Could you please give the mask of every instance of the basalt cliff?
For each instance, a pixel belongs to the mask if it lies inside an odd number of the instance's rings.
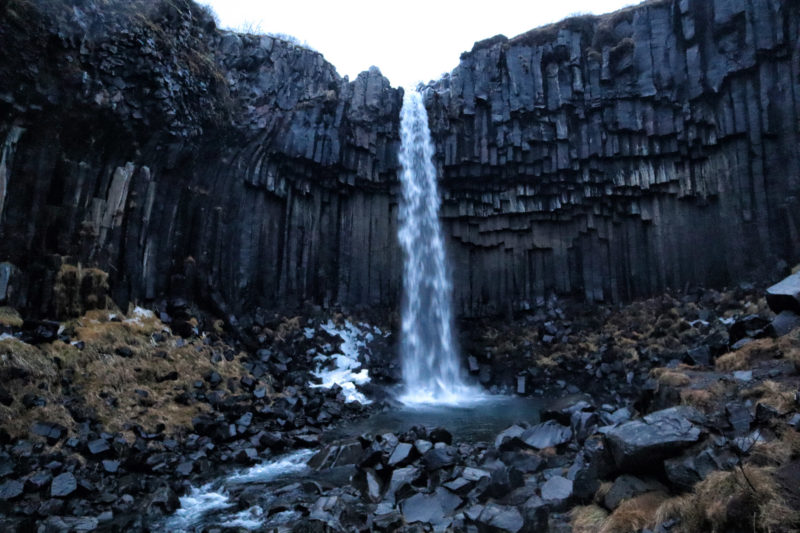
[[[400,296],[402,256],[396,239],[399,115],[403,94],[374,68],[351,81],[339,76],[321,54],[277,38],[222,32],[207,11],[188,1],[4,0],[0,4],[0,233],[0,301],[43,315],[55,313],[52,293],[61,264],[79,264],[106,270],[115,301],[195,301],[231,319],[267,309],[302,305],[395,307]],[[658,0],[609,15],[577,17],[509,39],[501,36],[477,43],[449,75],[424,87],[442,191],[442,215],[452,261],[457,312],[466,316],[529,308],[552,293],[600,301],[624,300],[690,285],[723,286],[784,262],[794,264],[800,255],[800,3],[777,0]]]

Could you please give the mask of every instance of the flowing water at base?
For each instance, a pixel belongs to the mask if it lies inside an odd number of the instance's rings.
[[[281,503],[281,493],[308,480],[336,487],[347,484],[354,471],[354,467],[341,467],[327,471],[314,471],[307,467],[307,461],[316,453],[311,450],[300,450],[236,472],[223,479],[194,488],[181,499],[181,507],[177,512],[154,531],[195,532],[211,526],[257,530],[267,529],[288,530],[301,516]],[[465,406],[425,405],[409,406],[377,413],[365,419],[345,423],[325,433],[324,440],[328,442],[351,439],[363,434],[380,435],[388,432],[401,433],[416,425],[445,428],[454,436],[454,443],[492,442],[498,433],[512,424],[522,421],[532,424],[538,422],[542,400],[528,398],[486,395],[480,405]],[[257,505],[241,506],[235,495],[254,491],[263,498]]]

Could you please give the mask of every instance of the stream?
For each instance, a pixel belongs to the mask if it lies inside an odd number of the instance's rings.
[[[153,531],[169,531],[193,533],[216,527],[249,530],[275,529],[288,530],[303,515],[292,506],[293,501],[309,499],[301,493],[308,492],[309,486],[332,487],[347,485],[356,471],[353,465],[317,471],[306,466],[317,450],[297,450],[251,467],[233,472],[225,477],[192,489],[180,499],[181,508]],[[351,440],[364,434],[377,435],[404,432],[417,425],[429,427],[443,427],[453,434],[453,443],[491,442],[500,431],[517,422],[536,423],[543,403],[541,399],[504,396],[486,396],[483,402],[465,407],[442,405],[403,407],[376,413],[364,419],[347,422],[328,431],[323,436],[326,443]]]

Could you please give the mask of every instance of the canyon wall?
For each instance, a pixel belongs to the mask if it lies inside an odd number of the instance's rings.
[[[5,1],[0,31],[0,259],[16,266],[0,267],[0,297],[44,315],[50,312],[53,274],[65,260],[108,270],[117,301],[194,300],[228,316],[311,303],[395,307],[400,296],[402,258],[396,239],[398,129],[402,95],[374,68],[352,81],[340,77],[320,54],[280,39],[219,31],[206,11],[189,2]],[[523,308],[554,292],[594,300],[622,300],[689,285],[719,285],[737,281],[782,261],[795,262],[800,252],[800,130],[800,5],[777,0],[679,0],[652,2],[611,15],[575,18],[510,39],[500,37],[477,43],[451,74],[423,89],[434,139],[459,313],[473,315]]]
[[[579,294],[590,300],[627,299],[694,284],[719,285],[743,279],[759,267],[797,258],[800,226],[798,135],[800,87],[800,51],[798,3],[775,0],[684,0],[652,2],[603,17],[579,17],[508,40],[500,37],[476,44],[454,71],[427,91],[432,127],[437,143],[439,172],[445,186],[443,215],[451,234],[460,309],[496,311],[499,302],[523,307],[552,291]]]

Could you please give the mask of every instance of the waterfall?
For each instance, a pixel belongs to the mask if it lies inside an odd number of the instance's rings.
[[[452,314],[451,310],[452,284],[448,275],[443,237],[438,217],[440,203],[432,158],[434,150],[429,131],[427,114],[421,95],[414,91],[406,91],[401,114],[401,149],[400,153],[402,194],[399,215],[399,240],[404,252],[401,355],[405,388],[400,400],[407,404],[433,403],[452,404],[462,403],[481,394],[463,382],[457,351],[452,334]]]

